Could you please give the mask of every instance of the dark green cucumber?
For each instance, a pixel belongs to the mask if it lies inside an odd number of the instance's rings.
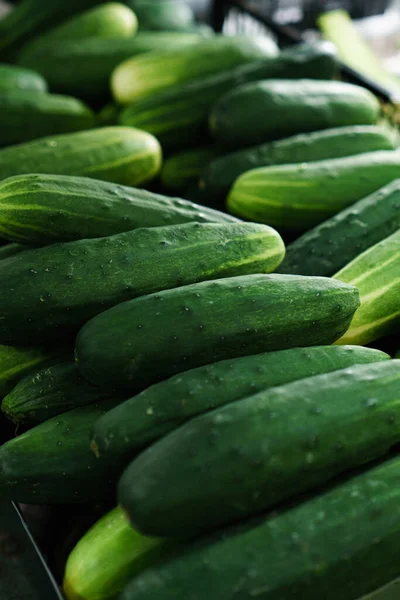
[[[144,132],[129,127],[108,127],[44,138],[0,150],[0,180],[17,174],[36,173],[45,173],[84,176],[132,186],[141,184],[153,178],[158,172],[161,166],[161,150],[156,138]]]
[[[162,185],[167,189],[184,191],[192,184],[197,182],[201,173],[208,163],[221,154],[221,150],[216,146],[211,145],[182,151],[172,155],[165,160],[160,175]]]
[[[391,132],[381,127],[371,125],[342,127],[298,135],[248,148],[214,159],[202,173],[199,187],[206,200],[210,197],[223,200],[237,177],[243,173],[252,169],[274,165],[297,163],[302,163],[346,156],[379,150],[394,150],[396,146]]]
[[[331,373],[319,375],[260,392],[195,418],[157,442],[138,456],[127,468],[119,481],[118,500],[133,524],[142,534],[166,537],[192,536],[254,515],[327,482],[339,474],[382,456],[400,441],[400,431],[395,424],[400,422],[400,360],[382,363],[355,366]],[[337,449],[339,442],[341,447],[339,456]]]
[[[225,600],[255,598],[259,600],[337,600],[339,589],[340,600],[353,600],[377,589],[398,577],[400,556],[400,489],[398,485],[400,474],[400,458],[395,457],[343,481],[319,494],[278,513],[221,531],[193,543],[171,560],[147,570],[132,581],[120,596],[120,600],[175,600],[180,597],[195,600]]]
[[[4,259],[19,253],[28,249],[29,249],[29,247],[21,244],[15,243],[8,243],[5,245],[0,247],[0,260]]]
[[[152,386],[138,395],[126,401],[99,419],[93,428],[92,448],[97,456],[111,458],[122,470],[138,452],[151,443],[175,429],[193,417],[242,398],[270,388],[309,377],[342,369],[356,364],[371,363],[390,359],[389,355],[379,351],[356,346],[323,346],[307,348],[296,348],[226,360],[178,374],[170,379]],[[15,395],[24,383],[20,383],[11,395]]]
[[[0,124],[0,145],[4,146],[19,143],[54,134],[72,132],[92,128],[94,124],[94,114],[91,109],[78,99],[67,96],[39,93],[33,93],[29,90],[3,90],[0,96],[0,110],[2,117]]]
[[[125,125],[136,126],[152,133],[159,139],[163,147],[170,149],[178,149],[197,144],[207,135],[207,117],[213,105],[221,95],[246,82],[278,77],[293,78],[303,77],[329,79],[335,74],[337,66],[331,46],[324,43],[319,43],[314,45],[304,44],[283,51],[280,55],[231,69],[227,71],[200,79],[157,94],[152,97],[146,98],[123,110],[120,116],[120,122]]]
[[[258,222],[263,222],[287,230],[303,231],[315,226],[384,186],[400,176],[400,151],[377,151],[352,156],[307,163],[275,166],[255,169],[243,174],[235,181],[227,200],[227,205],[230,212],[244,218]]]
[[[16,65],[0,64],[0,88],[1,92],[12,89],[17,90],[29,90],[32,92],[47,92],[48,87],[45,79],[38,73],[30,69],[27,69]]]
[[[38,348],[28,348],[0,345],[0,398],[2,398],[11,391],[16,384],[24,377],[29,374],[36,371],[42,367],[51,363],[57,360],[57,354],[54,350]]]
[[[209,116],[209,126],[214,138],[227,146],[239,148],[302,133],[343,126],[362,125],[371,125],[377,122],[380,112],[380,104],[376,97],[365,88],[340,81],[282,80],[252,82],[241,86],[224,95],[214,106]]]
[[[106,400],[101,402],[67,412],[52,418],[0,446],[0,485],[2,492],[2,499],[25,503],[46,504],[97,501],[106,496],[113,496],[115,481],[112,466],[96,460],[90,450],[88,441],[92,425],[100,416],[117,404],[118,400]]]
[[[9,343],[59,339],[63,335],[71,336],[88,320],[100,312],[123,301],[160,290],[205,280],[257,272],[268,272],[274,270],[284,257],[284,245],[278,233],[273,229],[255,224],[239,223],[190,223],[165,227],[143,228],[112,236],[53,245],[24,252],[0,262],[0,277],[2,284],[0,291],[0,340]]]
[[[331,276],[360,254],[383,239],[396,232],[400,227],[400,180],[396,180],[366,198],[358,202],[304,234],[287,247],[286,255],[283,263],[278,267],[277,272],[307,275]]]
[[[175,0],[129,0],[128,5],[134,10],[139,22],[141,30],[166,31],[184,31],[194,26],[195,20],[195,15],[190,5],[183,2],[178,2]]]
[[[35,372],[23,378],[3,399],[1,406],[2,411],[14,423],[20,423],[37,424],[57,415],[79,407],[89,405],[117,395],[91,384],[83,378],[73,361],[65,361]]]
[[[324,278],[312,278],[284,275],[247,275],[191,285],[150,295],[120,304],[91,320],[79,333],[76,343],[76,356],[82,373],[95,384],[131,389],[143,388],[171,375],[220,360],[268,351],[294,347],[330,344],[346,331],[359,302],[358,289]]]
[[[235,218],[227,214],[194,204],[186,200],[158,195],[145,190],[94,180],[89,178],[54,175],[31,175],[27,174],[13,177],[0,181],[0,233],[7,239],[33,245],[45,245],[50,243],[102,237],[144,227],[155,227],[195,221],[200,222],[238,222]],[[0,258],[3,251],[0,247]]]

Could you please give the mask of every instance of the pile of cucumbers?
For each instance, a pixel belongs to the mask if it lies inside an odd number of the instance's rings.
[[[1,406],[0,491],[2,499],[27,504],[87,506],[103,516],[74,540],[59,582],[67,600],[357,600],[400,576],[400,339],[400,157],[398,132],[371,91],[339,79],[334,48],[322,41],[280,50],[270,37],[221,35],[198,23],[188,5],[174,0],[131,0],[124,2],[23,0],[0,21],[0,379]]]

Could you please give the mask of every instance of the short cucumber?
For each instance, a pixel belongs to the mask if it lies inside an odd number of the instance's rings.
[[[284,165],[255,169],[241,175],[235,182],[228,197],[227,205],[230,212],[246,219],[266,223],[287,230],[303,231],[318,224],[377,190],[400,176],[400,151],[377,151],[352,156],[302,164]]]
[[[80,331],[76,343],[76,357],[80,370],[89,380],[101,385],[132,389],[143,388],[171,375],[220,360],[268,351],[294,347],[330,344],[346,331],[360,300],[356,288],[326,278],[312,278],[284,275],[259,275],[255,274],[194,284],[172,290],[167,290],[120,304],[89,321]]]
[[[63,335],[70,337],[89,319],[108,308],[126,300],[160,290],[205,280],[257,272],[268,272],[274,270],[284,257],[284,245],[278,233],[269,227],[255,224],[254,223],[189,223],[164,227],[142,228],[113,236],[52,245],[24,252],[0,262],[0,276],[2,283],[0,290],[0,339],[5,343],[34,343],[38,340],[58,340]]]
[[[230,147],[239,148],[302,133],[343,126],[362,125],[371,125],[377,122],[380,112],[380,104],[376,97],[366,89],[352,84],[338,81],[302,80],[276,80],[252,82],[238,87],[220,98],[211,111],[209,119],[210,129],[215,139]]]
[[[78,99],[66,96],[39,93],[33,94],[31,90],[3,90],[0,96],[0,110],[2,117],[0,124],[0,145],[4,146],[32,140],[53,134],[66,133],[92,128],[95,122],[92,110]]]
[[[0,150],[0,180],[17,174],[36,173],[45,173],[84,176],[132,186],[141,184],[153,178],[158,172],[161,166],[161,149],[156,139],[148,133],[131,128],[115,126],[49,137],[17,145],[13,147]]]
[[[199,187],[206,200],[210,197],[223,200],[234,182],[242,173],[256,168],[283,164],[302,163],[346,156],[379,150],[394,150],[396,146],[391,132],[384,128],[371,125],[357,125],[359,126],[339,127],[310,133],[300,134],[283,139],[240,150],[215,159],[203,170]]]
[[[220,149],[214,145],[210,145],[183,151],[172,155],[165,160],[160,174],[161,182],[166,189],[184,191],[190,185],[194,183],[198,180],[201,173],[208,163],[221,154]]]
[[[397,578],[399,574],[400,550],[400,489],[398,485],[400,474],[400,458],[397,456],[372,467],[286,509],[213,534],[194,542],[171,560],[148,569],[132,581],[120,596],[120,600],[175,600],[180,597],[195,600],[232,600],[232,590],[238,599],[253,598],[260,600],[337,600],[339,591],[340,600],[356,600]],[[338,443],[334,452],[341,452]]]
[[[33,92],[47,92],[48,88],[46,80],[38,73],[30,69],[27,69],[16,65],[0,64],[0,88],[1,92],[11,89],[18,90],[29,90]]]
[[[396,180],[366,198],[358,202],[304,234],[288,246],[284,262],[278,267],[277,272],[307,275],[331,276],[360,254],[375,244],[400,229],[400,180]]]
[[[194,204],[182,199],[163,196],[144,190],[81,177],[39,174],[16,176],[0,181],[0,233],[7,239],[33,245],[45,245],[51,243],[101,237],[145,227],[154,227],[195,221],[202,222],[238,222],[235,218],[227,214]],[[0,256],[4,248],[0,248]]]
[[[195,22],[195,15],[190,5],[185,2],[181,2],[174,0],[129,0],[128,3],[135,12],[139,21],[141,30],[166,31],[185,31],[189,28],[193,27]]]
[[[16,384],[24,377],[31,373],[36,371],[42,367],[56,361],[58,355],[56,351],[50,349],[34,348],[28,348],[0,345],[0,363],[1,367],[0,374],[0,398],[2,398],[11,391]]]
[[[338,280],[357,286],[360,293],[361,305],[355,314],[349,329],[337,343],[344,344],[367,344],[386,335],[399,332],[400,325],[400,228],[395,233],[370,248],[356,258],[337,273],[334,277]]]
[[[97,456],[111,458],[122,470],[139,451],[195,416],[264,390],[316,375],[343,369],[352,365],[376,362],[389,359],[389,355],[376,350],[355,346],[333,346],[297,348],[242,357],[223,361],[181,373],[165,381],[152,386],[138,395],[126,401],[99,419],[94,426],[91,447]],[[23,386],[22,382],[11,395],[14,395]]]

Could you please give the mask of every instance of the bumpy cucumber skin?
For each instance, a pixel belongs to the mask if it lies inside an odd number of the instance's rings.
[[[46,80],[38,73],[30,69],[26,69],[16,65],[0,64],[0,89],[1,91],[13,89],[16,90],[29,90],[32,92],[40,92],[44,93],[47,92],[48,88]]]
[[[355,346],[322,346],[307,348],[297,348],[242,357],[223,361],[181,373],[163,382],[154,385],[110,411],[95,423],[92,439],[92,448],[97,456],[112,456],[114,463],[120,465],[121,471],[140,450],[196,416],[242,398],[270,388],[305,378],[346,368],[352,365],[377,362],[390,359],[389,355],[376,350]]]
[[[400,167],[400,151],[377,151],[363,154],[302,164],[284,165],[254,169],[243,174],[235,181],[227,200],[227,207],[232,214],[258,222],[264,222],[276,227],[287,230],[303,231],[315,226],[399,177]]]
[[[278,56],[240,66],[224,72],[181,85],[136,102],[134,107],[127,107],[120,113],[120,124],[139,127],[155,135],[165,149],[175,150],[199,143],[207,130],[207,120],[209,112],[220,96],[241,84],[251,81],[276,77],[293,78],[303,77],[331,79],[338,68],[331,46],[324,43],[318,43],[314,45],[303,44],[284,51]]]
[[[382,337],[400,331],[400,229],[395,233],[373,246],[357,257],[334,276],[338,280],[357,286],[360,293],[361,306],[356,312],[349,329],[337,343],[342,344],[352,343],[365,345]]]
[[[63,335],[70,337],[88,320],[105,309],[132,298],[169,288],[205,280],[257,272],[271,272],[280,263],[284,255],[283,241],[275,230],[253,223],[189,223],[165,227],[143,228],[108,237],[52,245],[24,252],[0,262],[0,275],[2,282],[0,290],[0,312],[4,318],[0,320],[0,339],[7,343],[26,343],[30,341],[59,339]]]
[[[313,161],[335,158],[379,150],[394,150],[396,146],[389,131],[381,127],[370,125],[357,125],[359,126],[342,127],[292,136],[278,141],[266,143],[237,151],[215,159],[206,168],[201,175],[200,188],[205,198],[211,196],[224,199],[234,181],[243,173],[256,168],[284,164],[302,163]]]
[[[276,272],[307,275],[331,276],[370,247],[397,231],[400,227],[400,180],[396,180],[366,198],[361,200],[318,226],[305,233],[287,247],[285,259]]]
[[[344,126],[376,124],[379,116],[380,105],[376,97],[365,89],[355,85],[336,81],[318,81],[301,79],[296,81],[284,80],[259,81],[240,86],[222,97],[212,109],[209,119],[210,130],[216,140],[230,147],[239,148],[300,133]]]
[[[56,351],[38,348],[28,348],[0,345],[0,362],[1,366],[0,379],[0,398],[2,398],[11,391],[16,384],[24,377],[30,373],[35,371],[44,366],[52,363],[57,360],[58,354]]]
[[[0,183],[0,233],[7,239],[33,245],[43,245],[53,243],[108,236],[138,228],[164,226],[194,221],[201,222],[237,222],[238,220],[227,214],[194,204],[182,199],[163,196],[144,190],[81,177],[40,174],[28,174],[8,178]],[[0,248],[0,256],[4,248]]]
[[[175,600],[180,597],[195,600],[242,600],[254,597],[264,600],[321,599],[336,600],[340,589],[340,600],[353,600],[386,584],[398,577],[400,556],[400,489],[398,485],[400,474],[400,459],[396,457],[364,472],[286,510],[266,518],[250,521],[239,526],[222,531],[193,543],[172,560],[148,570],[133,580],[121,595],[121,600]]]
[[[334,280],[281,275],[248,275],[195,284],[174,290],[164,291],[121,304],[93,319],[82,328],[76,342],[76,355],[81,371],[90,381],[107,386],[114,385],[127,389],[141,389],[162,379],[193,368],[220,360],[268,351],[294,347],[330,344],[346,331],[359,302],[357,289],[348,285],[338,286]]]
[[[382,456],[400,441],[400,433],[393,423],[400,421],[400,361],[354,366],[350,368],[297,381],[250,396],[191,420],[144,451],[127,468],[119,481],[118,500],[137,529],[145,534],[169,537],[190,536],[254,515],[326,482],[339,474]],[[340,442],[340,454],[337,447]]]
[[[138,185],[152,179],[158,172],[161,167],[161,149],[156,139],[145,132],[125,127],[116,126],[48,137],[0,150],[0,179],[20,174],[39,173],[85,176],[131,186]]]
[[[0,109],[2,116],[0,127],[0,145],[4,146],[32,140],[53,134],[68,133],[93,128],[95,121],[94,114],[91,109],[76,98],[51,94],[33,93],[29,90],[3,90],[0,96]]]

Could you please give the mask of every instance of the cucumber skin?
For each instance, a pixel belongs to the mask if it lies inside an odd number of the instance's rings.
[[[218,147],[211,145],[183,151],[172,155],[167,158],[164,163],[160,174],[161,184],[168,190],[178,190],[182,191],[186,190],[189,185],[196,183],[201,173],[210,161],[221,155],[221,151]]]
[[[226,360],[178,374],[170,379],[152,386],[110,411],[96,422],[94,426],[91,446],[97,456],[111,458],[122,470],[139,451],[196,416],[269,388],[282,385],[305,378],[346,368],[352,365],[377,362],[390,359],[389,355],[372,349],[355,346],[319,346],[321,347],[297,348]]]
[[[277,57],[255,62],[192,82],[156,94],[152,97],[135,102],[134,106],[125,108],[120,115],[120,123],[129,126],[136,126],[156,135],[165,150],[178,150],[197,143],[204,139],[209,111],[221,95],[248,81],[278,77],[293,78],[303,77],[331,79],[337,70],[337,64],[331,46],[323,42],[313,45],[303,44],[284,51]]]
[[[33,245],[44,245],[53,243],[108,236],[143,227],[157,227],[194,221],[201,222],[222,222],[231,223],[239,221],[227,214],[194,204],[186,200],[158,195],[144,190],[81,177],[39,174],[28,174],[8,178],[0,183],[0,231],[7,239]]]
[[[42,173],[84,176],[132,186],[146,182],[156,175],[161,167],[161,149],[156,139],[145,132],[123,127],[115,126],[48,137],[0,150],[0,180],[17,174]]]
[[[255,271],[267,272],[277,267],[284,255],[284,245],[278,233],[269,227],[238,222],[230,224],[206,223],[189,223],[167,227],[142,228],[113,236],[53,245],[24,252],[0,262],[0,275],[2,282],[0,290],[0,312],[4,318],[0,320],[0,339],[9,344],[40,340],[57,340],[63,335],[70,338],[88,320],[111,306],[138,296],[207,279],[251,273]]]
[[[44,93],[48,91],[47,81],[38,73],[30,69],[26,69],[16,65],[0,64],[0,89],[1,91],[13,89],[16,90],[27,90]]]
[[[0,109],[2,116],[0,127],[0,145],[4,146],[20,143],[55,134],[68,133],[93,128],[95,121],[95,116],[91,109],[76,98],[51,94],[33,93],[29,90],[3,90],[0,96]]]
[[[194,284],[173,290],[167,290],[123,303],[99,315],[84,326],[77,337],[75,353],[79,368],[87,378],[97,384],[137,390],[180,372],[220,360],[268,351],[294,347],[330,344],[345,332],[359,303],[357,288],[344,285],[338,287],[330,279],[277,275],[249,275]]]
[[[253,82],[238,87],[220,98],[211,111],[209,118],[210,131],[217,141],[229,147],[240,148],[297,134],[337,127],[359,125],[374,125],[379,118],[380,104],[376,97],[366,89],[352,84],[336,81],[319,81],[303,79],[294,80],[277,80]]]
[[[21,244],[15,243],[8,243],[1,247],[0,248],[0,260],[2,260],[26,250],[31,249],[27,246],[25,246]]]
[[[255,169],[243,174],[235,181],[227,200],[227,207],[232,214],[258,222],[264,222],[288,231],[303,231],[315,226],[399,177],[400,169],[400,151],[377,151],[358,155],[303,164],[285,165]],[[277,179],[280,185],[276,186]]]
[[[395,233],[370,248],[357,257],[337,273],[334,277],[339,280],[357,285],[360,293],[361,305],[355,314],[348,331],[336,342],[342,344],[355,343],[364,345],[374,341],[386,335],[397,333],[400,329],[400,228]]]
[[[57,360],[58,353],[50,349],[14,347],[4,345],[0,345],[0,362],[1,366],[0,383],[0,399],[7,395],[22,378],[44,366],[52,363]]]
[[[205,198],[214,197],[223,200],[234,182],[242,173],[256,168],[284,164],[302,163],[346,156],[379,150],[394,150],[396,146],[392,139],[392,134],[381,127],[370,125],[357,125],[359,126],[341,127],[297,135],[237,151],[215,159],[206,167],[201,176],[199,187]]]
[[[186,31],[187,29],[195,26],[195,16],[189,4],[162,0],[149,2],[145,0],[141,2],[137,0],[131,0],[127,3],[135,12],[139,21],[141,30],[162,31]]]
[[[395,232],[400,226],[400,180],[395,180],[371,195],[361,200],[303,235],[287,247],[285,259],[275,271],[283,273],[324,276],[331,276],[367,249]]]
[[[275,515],[246,522],[239,526],[223,530],[193,543],[172,560],[148,570],[135,579],[125,588],[120,600],[174,600],[179,597],[194,600],[232,600],[232,590],[236,590],[236,600],[254,597],[264,600],[290,600],[294,598],[312,600],[336,600],[340,589],[340,600],[352,600],[378,588],[398,577],[400,528],[400,491],[397,484],[400,476],[400,459],[396,458],[384,462]]]

